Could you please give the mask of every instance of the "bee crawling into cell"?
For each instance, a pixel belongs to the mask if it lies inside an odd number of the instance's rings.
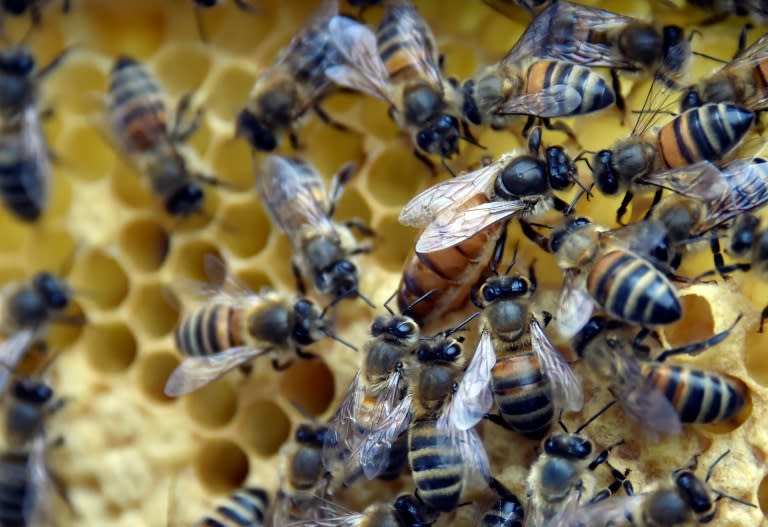
[[[334,334],[331,323],[326,316],[326,310],[322,310],[311,300],[302,296],[285,294],[277,291],[266,290],[258,294],[227,273],[223,261],[208,254],[205,259],[205,269],[211,281],[222,285],[212,287],[206,284],[188,283],[182,285],[203,297],[208,302],[184,317],[175,330],[176,347],[185,358],[168,379],[165,388],[166,395],[173,397],[181,396],[202,387],[235,368],[261,356],[271,356],[273,366],[277,371],[287,368],[295,357],[312,360],[316,356],[303,349],[327,336],[355,349]]]

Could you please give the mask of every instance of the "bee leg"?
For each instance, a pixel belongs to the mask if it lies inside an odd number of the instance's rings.
[[[596,469],[599,465],[606,463],[611,450],[618,446],[623,444],[624,440],[622,439],[611,445],[606,448],[598,454],[588,466],[588,470],[592,471]]]
[[[627,225],[622,221],[623,216],[627,213],[629,203],[633,200],[633,194],[631,191],[627,191],[624,196],[620,205],[618,209],[617,208],[616,221],[621,226]]]
[[[621,119],[620,124],[624,126],[626,118],[626,104],[622,94],[621,87],[621,82],[618,74],[615,69],[611,69],[611,73],[612,87],[614,93],[615,99],[615,103],[617,108],[621,114]]]
[[[301,272],[297,266],[295,262],[292,262],[291,266],[294,276],[296,283],[297,289],[302,296],[306,296],[306,287]]]
[[[71,52],[71,48],[65,49],[52,59],[52,61],[45,66],[39,70],[35,77],[38,81],[57,69],[63,61],[69,54]]]
[[[541,234],[534,230],[531,224],[521,219],[520,222],[521,229],[524,235],[531,241],[539,247],[546,252],[551,252],[549,248],[549,238]]]
[[[235,4],[241,11],[253,13],[259,13],[259,8],[251,3],[244,0],[233,0]]]
[[[329,193],[329,208],[327,214],[329,218],[332,218],[335,212],[337,204],[343,193],[344,189],[357,170],[357,164],[354,162],[349,162],[344,164],[334,177],[332,181]]]
[[[304,146],[299,142],[298,137],[292,129],[289,133],[289,140],[293,149],[298,151],[299,150],[303,150]]]
[[[272,359],[272,366],[274,370],[279,372],[288,369],[291,365],[293,360],[289,359],[286,362],[282,363],[277,359]]]
[[[624,473],[621,472],[608,463],[607,464],[611,470],[614,481],[610,485],[593,496],[589,503],[596,503],[604,500],[615,494],[628,482],[626,479],[631,470],[627,468]]]
[[[582,148],[580,143],[575,133],[568,125],[561,121],[557,121],[553,122],[548,118],[542,118],[541,120],[544,127],[550,130],[559,131],[565,133],[571,141],[575,144],[576,148],[580,150]]]
[[[302,350],[302,349],[297,347],[295,350],[296,355],[300,358],[304,360],[311,360],[316,359],[318,358],[316,354]]]
[[[664,362],[668,357],[679,355],[683,355],[695,356],[720,343],[728,336],[744,315],[739,314],[731,326],[707,339],[697,342],[692,343],[676,348],[665,350],[654,360],[658,362]]]
[[[354,229],[358,231],[360,235],[367,237],[375,237],[376,233],[373,229],[367,226],[361,218],[354,218],[347,220],[343,223],[347,228]]]
[[[437,170],[435,165],[428,157],[421,153],[418,149],[414,148],[413,152],[416,158],[424,164],[425,164],[430,171],[434,178],[437,174]]]
[[[529,115],[525,124],[523,127],[522,132],[522,137],[527,139],[528,138],[535,123],[536,122],[534,117],[535,116]]]
[[[495,477],[491,476],[488,482],[489,487],[501,498],[505,498],[516,497],[506,486],[497,479]]]
[[[184,127],[184,121],[190,109],[192,94],[186,94],[178,102],[174,117],[174,123],[172,128],[171,135],[177,142],[184,142],[195,132],[199,129],[204,112],[203,108],[198,108],[192,120]]]
[[[661,189],[657,189],[655,193],[651,203],[643,219],[646,220],[650,218],[653,211],[660,201],[662,197],[663,189],[659,188]]]
[[[631,345],[635,353],[644,357],[645,358],[649,357],[651,349],[651,347],[642,343],[651,334],[651,330],[647,328],[642,328],[637,334],[634,338]]]
[[[312,107],[318,117],[326,124],[337,130],[344,132],[350,132],[351,130],[345,125],[334,120],[324,111],[320,105],[316,104]]]
[[[734,54],[733,59],[737,58],[743,51],[746,47],[747,41],[747,32],[755,27],[752,24],[748,23],[742,27],[739,34],[738,45],[736,52]]]

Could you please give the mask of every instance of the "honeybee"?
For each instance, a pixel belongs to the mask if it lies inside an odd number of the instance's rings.
[[[278,147],[278,135],[287,132],[294,149],[300,148],[294,129],[297,121],[311,109],[324,121],[339,128],[345,129],[342,125],[332,122],[319,105],[322,99],[328,92],[330,82],[325,73],[326,69],[342,59],[331,41],[328,26],[338,16],[338,0],[323,0],[320,6],[312,13],[285,48],[279,54],[272,65],[258,76],[250,93],[245,107],[239,112],[236,122],[236,135],[243,138],[256,150],[271,151]]]
[[[739,53],[735,58],[713,73],[694,84],[687,87],[681,99],[681,109],[685,110],[700,106],[706,103],[723,103],[728,102],[737,104],[751,111],[758,112],[768,109],[768,91],[766,79],[768,75],[768,35],[764,35],[750,46]]]
[[[332,334],[330,322],[316,304],[303,296],[292,296],[268,289],[257,295],[245,285],[227,273],[222,261],[211,255],[206,255],[204,263],[207,274],[213,283],[223,283],[220,288],[202,286],[202,294],[207,297],[208,302],[182,319],[175,331],[175,344],[180,353],[186,357],[170,376],[165,386],[166,396],[177,397],[199,389],[233,369],[263,355],[271,355],[273,367],[278,371],[287,368],[295,356],[306,360],[316,356],[302,349]]]
[[[569,517],[576,508],[582,495],[595,490],[591,474],[598,466],[606,462],[612,449],[623,443],[623,439],[609,446],[593,457],[594,445],[592,440],[580,434],[587,426],[613,406],[613,401],[599,411],[573,432],[569,433],[562,421],[560,423],[565,433],[553,434],[543,441],[543,451],[530,468],[526,483],[528,502],[526,509],[526,526],[539,527],[565,524],[564,519]],[[616,483],[607,489],[595,494],[595,500],[618,490],[622,483]],[[611,469],[617,481],[623,479],[623,475],[615,469]]]
[[[523,527],[525,514],[523,507],[519,499],[505,486],[500,481],[492,476],[489,481],[489,485],[493,491],[497,494],[498,498],[482,515],[477,523],[478,527]]]
[[[540,439],[547,434],[559,410],[578,411],[582,409],[584,397],[580,380],[555,348],[537,319],[530,310],[531,299],[537,288],[537,282],[533,266],[530,266],[528,278],[518,275],[496,275],[488,278],[479,290],[477,304],[482,310],[482,330],[472,361],[484,363],[483,370],[488,372],[499,416],[488,416],[495,423],[518,432],[532,439]]]
[[[314,513],[316,518],[290,523],[289,526],[301,527],[429,527],[437,521],[438,513],[412,495],[400,495],[394,503],[378,502],[368,506],[363,512],[355,512],[329,500],[319,498],[315,498]]]
[[[633,329],[622,322],[609,320],[602,317],[592,317],[573,341],[574,350],[586,361],[597,377],[609,384],[610,390],[622,406],[626,414],[641,424],[644,430],[650,433],[679,434],[684,423],[714,423],[730,419],[739,413],[748,398],[747,388],[738,380],[716,373],[703,371],[686,366],[669,364],[663,361],[672,356],[698,353],[721,342],[730,334],[733,326],[703,341],[694,343],[678,348],[663,350],[652,360],[639,361],[635,355],[647,355],[650,351],[649,347],[638,344],[638,336],[632,335]],[[636,348],[635,352],[629,349],[631,342]]]
[[[0,454],[0,517],[5,525],[24,526],[51,525],[54,518],[53,503],[56,491],[67,501],[67,497],[61,484],[51,472],[47,463],[46,454],[49,444],[45,434],[45,424],[49,417],[62,407],[64,400],[56,400],[52,389],[40,380],[29,378],[14,381],[5,415],[4,427],[8,445]]]
[[[596,304],[612,317],[640,326],[650,327],[674,323],[682,317],[682,308],[675,289],[670,281],[650,260],[651,253],[663,243],[667,231],[657,222],[641,222],[617,229],[609,229],[591,222],[585,218],[570,218],[555,228],[548,239],[534,230],[529,224],[522,222],[523,233],[543,249],[554,254],[558,265],[565,273],[556,316],[559,330],[563,337],[571,338],[587,323]]]
[[[182,97],[178,102],[171,129],[167,123],[168,119],[164,93],[157,81],[138,61],[126,56],[119,56],[110,72],[109,93],[109,117],[110,135],[115,145],[138,172],[147,178],[152,191],[163,200],[165,211],[172,215],[183,216],[201,211],[205,195],[200,184],[219,184],[214,177],[194,171],[190,166],[191,151],[183,144],[199,127],[203,111],[198,110],[192,119],[187,119],[190,108],[190,96]]]
[[[487,228],[504,221],[513,216],[528,218],[539,216],[551,208],[564,212],[569,209],[569,205],[552,194],[552,190],[568,190],[577,180],[577,171],[570,158],[561,146],[546,147],[544,155],[540,155],[540,139],[541,129],[537,128],[530,137],[528,154],[519,155],[512,153],[503,154],[497,161],[465,174],[437,184],[419,194],[403,207],[398,220],[405,225],[424,228],[418,238],[415,248],[417,253],[435,253],[461,244]]]
[[[350,481],[362,471],[368,480],[376,478],[391,479],[398,475],[406,462],[407,448],[405,437],[410,409],[410,401],[405,397],[408,385],[406,374],[409,358],[418,345],[420,334],[419,328],[415,321],[406,315],[407,309],[401,315],[396,315],[390,310],[388,315],[376,317],[371,327],[371,337],[365,345],[363,351],[363,364],[354,378],[346,395],[330,423],[324,447],[324,464],[330,472],[343,454],[345,480]]]
[[[488,459],[482,442],[473,427],[479,422],[490,408],[493,400],[485,364],[474,360],[461,378],[465,360],[461,341],[445,335],[422,342],[415,354],[420,366],[413,382],[409,384],[409,397],[411,401],[411,419],[408,428],[408,458],[412,476],[420,499],[438,512],[451,512],[457,508],[465,480],[475,472],[487,481],[490,477]]]
[[[310,280],[319,294],[332,296],[334,302],[349,296],[356,296],[371,304],[358,291],[358,268],[350,258],[355,255],[370,252],[370,245],[359,245],[350,229],[355,228],[364,235],[373,236],[374,232],[355,219],[338,224],[331,220],[344,186],[354,172],[354,164],[350,163],[344,166],[334,179],[329,197],[321,176],[306,160],[269,154],[264,160],[261,172],[257,178],[257,186],[266,208],[274,222],[292,241],[294,253],[292,263],[299,290],[303,295],[306,291],[303,280]]]
[[[37,69],[35,58],[25,46],[18,45],[7,47],[0,51],[0,197],[9,211],[22,221],[34,222],[45,212],[49,199],[51,170],[49,159],[49,151],[40,120],[40,110],[38,106],[39,88],[42,81],[60,65],[67,52],[63,52],[41,69]]]
[[[591,67],[610,67],[617,106],[624,109],[619,79],[616,70],[645,73],[658,77],[671,86],[687,72],[691,52],[690,45],[681,27],[673,25],[659,26],[655,24],[601,9],[581,5],[562,0],[557,0],[535,17],[510,53],[520,57],[537,57],[568,62]]]
[[[216,509],[198,523],[196,527],[263,527],[269,511],[269,496],[264,489],[256,487],[242,487],[231,494],[226,501],[217,505]]]
[[[389,105],[392,117],[399,126],[410,135],[417,157],[429,166],[434,167],[425,155],[438,154],[443,162],[459,151],[458,142],[460,138],[472,140],[461,135],[459,128],[461,113],[461,94],[456,84],[443,78],[439,65],[438,49],[432,31],[413,6],[409,0],[387,0],[384,4],[384,15],[375,34],[367,27],[351,20],[338,17],[332,20],[329,25],[332,37],[345,60],[343,64],[328,67],[325,74],[340,85],[377,97]]]
[[[657,485],[649,492],[638,494],[627,488],[629,496],[623,497],[616,497],[587,505],[574,511],[573,516],[559,525],[566,527],[655,527],[659,526],[678,527],[710,523],[716,515],[716,505],[720,499],[725,498],[749,507],[758,508],[754,504],[727,494],[710,486],[709,481],[715,467],[730,451],[726,451],[714,461],[708,470],[706,478],[702,480],[694,474],[695,466],[675,471],[670,479]]]

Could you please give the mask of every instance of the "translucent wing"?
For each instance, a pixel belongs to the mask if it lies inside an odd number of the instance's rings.
[[[489,410],[493,403],[493,394],[490,387],[491,371],[497,361],[490,333],[485,329],[481,335],[474,355],[451,401],[448,418],[452,426],[461,430],[467,430],[473,428]]]
[[[170,397],[178,397],[199,389],[237,367],[259,356],[271,352],[271,348],[234,347],[212,355],[204,356],[187,357],[172,373],[165,386],[164,393]]]
[[[628,521],[641,520],[627,515],[642,510],[644,501],[648,498],[648,494],[638,494],[633,496],[614,496],[596,503],[590,503],[579,507],[567,518],[561,518],[558,525],[562,527],[591,527],[596,526],[627,525]]]
[[[619,228],[605,231],[600,233],[600,239],[613,248],[623,248],[643,255],[647,255],[649,250],[653,249],[663,242],[667,234],[666,229],[662,223],[655,221],[642,221]]]
[[[338,14],[338,0],[323,0],[319,7],[306,18],[301,27],[297,29],[291,41],[279,53],[272,68],[277,68],[288,62],[292,63],[292,68],[296,71],[308,71],[315,67],[318,59],[329,61],[332,57],[332,50],[329,50],[327,44],[329,39],[328,26],[330,20]],[[318,55],[318,52],[324,52],[322,55]]]
[[[300,231],[307,225],[316,226],[329,232],[333,232],[333,227],[327,215],[328,206],[326,190],[322,178],[313,167],[303,160],[271,154],[264,159],[261,176],[257,178],[259,190],[267,210],[275,223],[282,229],[295,244],[298,240]]]
[[[353,379],[347,392],[334,415],[328,424],[328,429],[325,435],[322,455],[324,467],[330,472],[334,473],[341,460],[349,456],[350,451],[355,448],[356,438],[360,433],[356,423],[356,417],[360,406],[365,396],[365,387],[358,371]]]
[[[467,201],[480,194],[485,194],[489,192],[491,183],[505,164],[514,156],[506,153],[495,162],[471,172],[462,175],[439,183],[425,190],[409,201],[403,208],[399,216],[399,221],[404,225],[416,227],[424,227],[434,220],[437,215],[448,210],[456,210],[462,208]]]
[[[518,114],[525,115],[532,115],[544,118],[566,116],[578,109],[582,102],[582,97],[578,90],[566,85],[556,85],[538,92],[511,98],[500,105],[496,113],[504,115]]]
[[[32,444],[27,467],[28,481],[29,487],[22,506],[22,512],[29,525],[37,525],[41,526],[54,525],[53,521],[55,517],[53,513],[52,502],[55,496],[54,489],[46,461],[46,454],[47,442],[44,434],[38,434]]]
[[[748,71],[762,63],[768,60],[768,35],[764,35],[756,41],[731,61],[722,67],[720,71],[724,73],[732,71],[738,76],[740,71]],[[759,83],[757,90],[749,90],[746,98],[742,102],[746,108],[755,111],[760,111],[768,109],[768,88],[764,83]]]
[[[365,518],[365,515],[346,508],[334,502],[318,496],[307,496],[304,500],[312,511],[310,518],[296,521],[290,521],[283,523],[274,523],[275,527],[358,527]]]
[[[39,112],[36,105],[28,105],[24,110],[21,125],[20,139],[21,143],[20,148],[27,163],[32,163],[34,167],[27,167],[26,172],[29,176],[24,179],[24,183],[27,188],[27,195],[37,197],[38,206],[45,211],[48,200],[50,185],[51,169],[49,160],[50,154],[41,125]]]
[[[490,469],[488,456],[482,441],[474,428],[462,429],[455,425],[455,412],[452,408],[455,395],[450,402],[444,408],[437,420],[437,429],[442,431],[447,442],[446,450],[449,454],[452,450],[459,454],[463,462],[465,474],[474,473],[478,474],[487,481],[490,477]]]
[[[36,336],[35,331],[28,329],[21,329],[13,334],[0,344],[0,394],[5,393],[6,387],[16,368],[24,356],[29,347],[33,342]]]
[[[173,281],[172,291],[164,292],[169,303],[178,309],[182,308],[175,293],[198,301],[217,302],[236,305],[252,305],[259,302],[262,297],[251,290],[247,284],[228,272],[225,263],[218,257],[212,254],[205,254],[204,259],[204,269],[209,281],[205,282],[182,278]]]
[[[389,465],[391,452],[393,444],[406,429],[410,421],[411,395],[406,395],[386,416],[378,422],[376,428],[370,432],[362,443],[360,451],[360,464],[367,479],[371,480],[377,477],[385,471]]]
[[[570,339],[578,333],[589,320],[592,314],[594,307],[592,300],[581,283],[581,279],[575,271],[571,270],[567,270],[565,274],[563,285],[560,296],[557,312],[557,324],[560,335],[564,338]]]
[[[450,210],[440,215],[420,233],[415,248],[418,253],[429,253],[452,247],[470,238],[482,230],[511,216],[522,213],[531,208],[531,202],[519,200],[513,201],[496,201],[484,203],[464,210]]]
[[[344,63],[332,65],[325,71],[326,76],[338,84],[354,90],[360,91],[383,100],[391,106],[395,105],[390,86],[388,73],[378,54],[376,36],[370,28],[346,17],[334,17],[329,24],[329,34],[335,46],[343,58]]]
[[[556,407],[572,412],[580,411],[583,406],[584,399],[581,381],[570,366],[556,349],[536,319],[532,315],[529,327],[531,338],[532,348],[539,358],[551,384],[553,399]]]

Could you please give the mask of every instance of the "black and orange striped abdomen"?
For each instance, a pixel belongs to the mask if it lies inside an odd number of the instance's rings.
[[[661,128],[658,137],[659,152],[666,167],[671,168],[683,167],[701,161],[719,161],[739,144],[750,129],[754,120],[754,113],[737,105],[726,103],[710,103],[686,111]]]
[[[200,522],[200,527],[262,527],[265,523],[267,516],[269,504],[269,496],[263,489],[255,487],[244,487],[237,490],[230,495],[227,502],[219,504],[214,511]]]
[[[412,421],[408,429],[408,458],[414,482],[418,491],[419,497],[428,505],[441,512],[453,512],[458,505],[463,483],[464,467],[460,453],[452,442],[447,432],[439,430],[437,426],[437,420],[431,417]]]
[[[552,109],[546,113],[549,117],[572,115],[582,115],[603,109],[614,103],[615,98],[613,92],[602,77],[587,67],[560,61],[537,61],[528,68],[526,87],[526,94],[535,94],[559,85],[567,86],[578,92],[581,96],[581,102],[577,108],[567,112],[564,101],[558,104],[564,109],[557,111]]]
[[[668,279],[648,261],[630,252],[622,250],[615,250],[602,255],[594,264],[587,277],[586,285],[587,291],[599,306],[614,317],[642,326],[650,326],[674,323],[682,317],[682,308],[674,288]]]
[[[404,11],[402,7],[393,7],[388,9],[377,30],[377,44],[380,57],[391,79],[397,81],[418,79],[425,80],[421,72],[434,70],[435,45],[429,28],[417,14],[410,12],[410,9]]]
[[[182,354],[189,356],[208,356],[235,347],[246,345],[245,336],[246,329],[243,309],[229,305],[218,303],[211,303],[186,316],[179,324],[175,331],[175,340],[177,348]]]
[[[642,368],[643,373],[654,387],[663,393],[676,409],[683,423],[713,423],[727,420],[737,415],[747,401],[747,388],[740,381],[713,373],[676,365],[659,363],[643,363]]]
[[[511,429],[533,439],[541,439],[547,434],[554,418],[554,410],[549,382],[544,374],[540,360],[534,352],[529,350],[510,355],[497,361],[492,371],[492,385],[495,401],[501,417],[506,425]]]

